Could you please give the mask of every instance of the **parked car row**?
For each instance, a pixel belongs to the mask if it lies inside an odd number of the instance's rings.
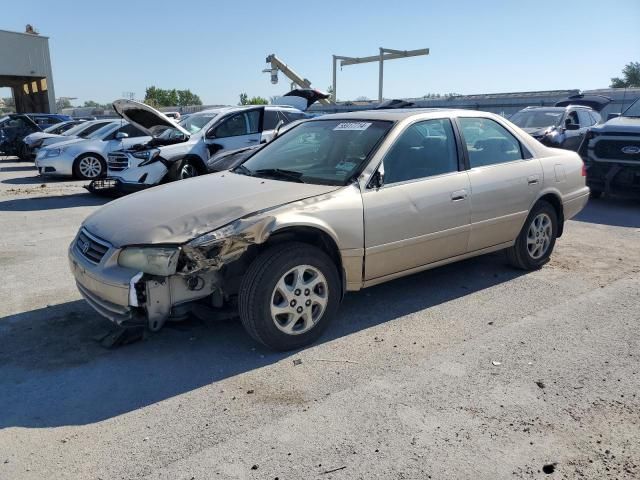
[[[609,98],[597,95],[575,95],[557,103],[555,107],[528,107],[514,114],[510,120],[545,145],[555,147],[578,151],[586,165],[587,183],[591,190],[591,196],[596,198],[606,193],[639,195],[640,191],[640,100],[637,100],[620,115],[612,115],[604,123],[599,112],[610,102]]]
[[[159,330],[169,320],[182,320],[190,314],[215,315],[216,309],[235,309],[248,333],[262,344],[277,350],[295,349],[315,341],[330,324],[344,294],[444,264],[504,249],[515,268],[538,269],[547,262],[567,220],[579,212],[589,200],[582,161],[575,151],[547,147],[504,118],[485,112],[457,110],[390,109],[328,115],[291,122],[278,132],[278,126],[294,112],[280,107],[246,107],[203,112],[178,125],[148,107],[121,100],[116,109],[132,126],[149,135],[139,147],[125,149],[109,156],[110,175],[121,171],[121,183],[143,184],[153,175],[155,182],[172,171],[179,176],[186,164],[200,169],[216,152],[232,169],[151,188],[104,205],[85,220],[69,249],[70,266],[82,297],[101,315],[119,325]]]
[[[66,115],[50,114],[10,114],[0,118],[0,153],[7,155],[19,155],[21,148],[21,142],[24,137],[35,132],[41,132],[50,127],[55,126],[63,122],[73,121],[72,117]]]

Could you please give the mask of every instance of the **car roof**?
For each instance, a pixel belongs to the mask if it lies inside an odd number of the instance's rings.
[[[219,114],[236,111],[240,111],[253,108],[260,107],[264,107],[267,109],[286,110],[297,111],[295,112],[301,111],[296,108],[291,106],[285,105],[243,105],[241,106],[233,106],[221,107],[203,110],[198,112],[195,112],[190,115],[209,114],[214,113]]]
[[[456,116],[491,117],[495,115],[488,112],[472,110],[441,108],[407,108],[405,109],[371,110],[366,110],[331,114],[327,114],[310,120],[312,121],[333,119],[366,120],[399,121],[414,116],[428,114],[433,114],[433,116],[442,116],[443,113],[446,116]]]
[[[528,111],[537,110],[560,111],[565,111],[569,109],[583,109],[591,111],[595,111],[591,107],[584,105],[570,105],[564,106],[528,106],[523,109]]]

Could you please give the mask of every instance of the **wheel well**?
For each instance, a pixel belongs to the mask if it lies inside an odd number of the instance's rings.
[[[297,226],[283,229],[274,233],[261,247],[266,248],[275,244],[288,241],[295,241],[310,244],[320,249],[328,255],[332,260],[338,270],[338,274],[342,283],[342,293],[344,294],[346,284],[345,273],[342,264],[342,260],[339,249],[332,237],[324,231],[314,227]]]
[[[195,166],[198,171],[199,174],[202,175],[207,173],[207,169],[205,164],[204,162],[199,156],[195,155],[186,155],[182,160],[190,163]]]
[[[553,206],[556,212],[558,220],[558,237],[562,237],[564,226],[564,216],[562,203],[560,199],[556,194],[549,193],[542,196],[538,201],[545,201]]]

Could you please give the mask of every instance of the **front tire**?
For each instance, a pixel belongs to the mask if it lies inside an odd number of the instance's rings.
[[[74,162],[72,171],[74,178],[85,180],[93,180],[101,177],[105,175],[107,170],[107,166],[105,161],[101,156],[91,153],[80,155]]]
[[[540,201],[534,207],[528,216],[526,221],[514,245],[507,250],[508,259],[511,265],[517,268],[525,270],[535,270],[547,263],[554,248],[558,230],[558,219],[557,214],[553,206],[545,201]]]
[[[287,242],[267,249],[254,260],[245,274],[240,286],[239,297],[239,312],[243,326],[254,339],[272,349],[282,351],[296,349],[307,345],[317,340],[335,316],[341,296],[341,284],[335,264],[322,250],[306,244],[295,242]]]
[[[200,170],[194,161],[188,159],[184,159],[176,162],[172,166],[168,174],[169,181],[174,181],[186,179],[195,177],[200,175]]]

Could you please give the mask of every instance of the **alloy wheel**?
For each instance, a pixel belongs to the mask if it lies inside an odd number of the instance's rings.
[[[188,163],[187,163],[182,166],[182,167],[180,171],[180,179],[185,179],[194,177],[198,175],[198,173],[196,169],[192,164]]]
[[[81,174],[86,178],[95,178],[99,176],[102,172],[102,165],[99,159],[92,156],[88,156],[81,159],[78,164],[78,169]]]
[[[279,330],[290,335],[299,335],[307,332],[316,325],[324,313],[329,299],[328,282],[320,270],[313,266],[307,265],[302,265],[294,268],[285,273],[277,283],[272,293],[270,309],[272,319]]]
[[[552,222],[550,217],[545,213],[540,213],[534,218],[529,227],[527,237],[527,249],[530,256],[535,260],[540,258],[545,255],[551,243],[552,235]]]

